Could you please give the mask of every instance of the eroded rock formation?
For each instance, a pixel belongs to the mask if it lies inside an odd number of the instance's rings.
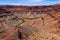
[[[9,5],[2,6],[1,4],[0,9],[0,40],[60,40],[60,5],[56,5],[44,6],[7,6]]]

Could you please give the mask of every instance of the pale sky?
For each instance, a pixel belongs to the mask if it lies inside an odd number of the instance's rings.
[[[0,5],[51,5],[56,4],[60,4],[60,0],[0,0]]]

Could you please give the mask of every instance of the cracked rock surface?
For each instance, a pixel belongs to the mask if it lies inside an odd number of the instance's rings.
[[[56,4],[58,5],[41,6],[14,6],[6,5],[2,6],[1,4],[0,9],[0,40],[60,40],[60,5]]]

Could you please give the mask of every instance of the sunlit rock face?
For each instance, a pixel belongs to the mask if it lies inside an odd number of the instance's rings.
[[[60,5],[56,5],[42,6],[13,6],[5,5],[1,5],[0,8],[0,40],[60,40]]]

